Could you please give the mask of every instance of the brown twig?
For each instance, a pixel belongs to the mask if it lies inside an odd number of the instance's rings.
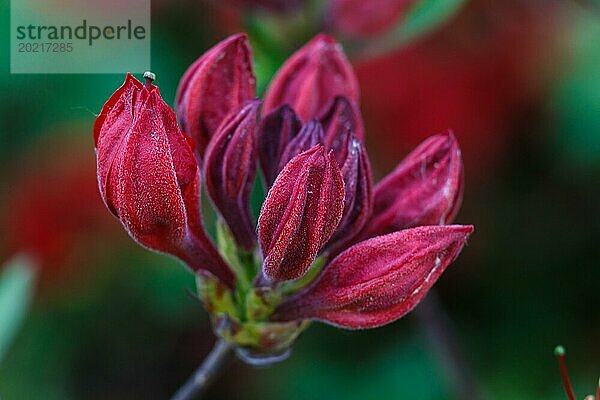
[[[195,372],[181,388],[180,388],[170,400],[187,400],[198,399],[205,391],[231,358],[232,352],[232,347],[223,340],[218,340],[212,350]]]

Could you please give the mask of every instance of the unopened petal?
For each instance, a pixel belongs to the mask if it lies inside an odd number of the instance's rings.
[[[420,302],[448,265],[455,260],[473,230],[472,226],[450,225],[452,226],[423,226],[373,238],[359,243],[342,253],[327,265],[317,280],[306,290],[290,298],[279,306],[272,318],[276,321],[287,321],[303,319],[316,319],[338,326],[351,329],[371,328],[389,323],[403,316],[410,311]]]

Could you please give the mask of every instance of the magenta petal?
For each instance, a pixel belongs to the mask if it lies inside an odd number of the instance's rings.
[[[259,218],[259,241],[263,255],[263,273],[266,278],[276,282],[299,278],[304,274],[335,230],[341,218],[344,204],[344,184],[340,171],[332,154],[327,154],[322,145],[318,145],[295,157],[287,164],[274,183],[263,205]]]
[[[345,96],[358,103],[359,93],[359,86],[351,65],[343,53],[340,45],[331,37],[324,34],[319,34],[290,57],[280,69],[272,81],[265,95],[264,112],[267,113],[284,104],[289,104],[304,122],[319,117],[329,105],[336,96]]]
[[[411,227],[423,225],[446,224],[452,221],[458,210],[462,199],[463,179],[463,168],[461,154],[457,141],[451,131],[444,134],[433,136],[422,143],[400,163],[396,169],[375,186],[373,215],[366,232],[369,237]]]
[[[288,299],[277,308],[272,318],[275,321],[288,321],[302,319],[315,319],[338,326],[351,329],[371,328],[389,323],[403,316],[410,311],[420,302],[448,265],[455,260],[473,230],[472,226],[450,225],[452,226],[423,226],[373,238],[359,243],[342,253],[327,265],[315,283],[303,292]]]
[[[250,207],[250,196],[256,172],[256,144],[257,115],[260,102],[255,101],[248,104],[239,111],[231,114],[218,129],[206,150],[204,164],[205,181],[208,194],[216,207],[226,222],[237,243],[247,250],[251,250],[256,242],[255,226],[251,216]]]
[[[224,119],[229,113],[238,109],[247,101],[255,99],[255,78],[253,72],[250,46],[246,34],[237,34],[229,37],[211,48],[189,67],[181,79],[177,92],[176,101],[177,115],[183,130],[193,138],[196,144],[196,155],[202,160],[208,142]]]
[[[106,205],[120,221],[132,238],[142,245],[156,251],[168,253],[182,259],[194,270],[207,269],[229,286],[233,285],[233,275],[205,235],[202,226],[199,208],[200,177],[196,161],[184,135],[178,128],[174,112],[161,98],[156,86],[144,86],[128,74],[126,82],[107,102],[96,122],[95,129],[99,187],[101,195]]]

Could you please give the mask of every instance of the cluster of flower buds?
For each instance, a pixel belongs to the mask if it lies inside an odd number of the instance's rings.
[[[143,246],[178,257],[196,273],[199,295],[211,315],[217,336],[235,345],[242,354],[256,356],[283,353],[312,319],[350,329],[371,328],[393,322],[414,308],[460,252],[474,227],[449,224],[456,214],[461,200],[463,182],[460,149],[451,131],[430,138],[409,155],[390,175],[373,187],[369,160],[364,143],[364,128],[360,114],[358,82],[340,46],[333,38],[320,34],[289,58],[274,78],[262,102],[256,99],[250,46],[245,34],[233,35],[215,46],[193,63],[180,81],[176,102],[177,114],[163,101],[150,73],[144,85],[130,75],[104,106],[94,127],[100,192],[108,209],[119,219],[129,234]],[[201,177],[218,216],[215,243],[203,231],[200,209]],[[266,195],[259,216],[252,215],[250,198],[260,192],[259,175]]]

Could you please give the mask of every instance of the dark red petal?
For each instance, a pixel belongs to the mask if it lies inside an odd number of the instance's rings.
[[[341,141],[346,149],[341,171],[344,180],[345,194],[345,201],[343,215],[336,231],[332,237],[327,247],[330,251],[334,253],[341,249],[360,232],[367,223],[371,215],[373,206],[372,180],[370,164],[365,147],[359,139],[346,132],[345,139]]]
[[[211,48],[189,67],[181,79],[177,93],[176,100],[177,114],[183,130],[193,138],[196,144],[196,154],[202,160],[208,142],[227,115],[240,107],[247,101],[254,99],[255,95],[255,79],[252,67],[251,51],[246,34],[237,34],[229,37]]]
[[[318,118],[322,125],[324,130],[325,143],[327,148],[331,148],[335,151],[341,147],[344,133],[349,131],[359,140],[364,141],[364,126],[360,112],[357,105],[351,100],[343,96],[337,96]]]
[[[273,79],[265,95],[264,112],[267,113],[284,104],[289,104],[303,121],[319,117],[329,105],[336,96],[345,96],[358,103],[359,95],[359,87],[355,74],[340,45],[331,37],[324,34],[319,34],[304,46],[293,54],[284,64]]]
[[[256,242],[255,226],[250,213],[250,195],[256,172],[256,139],[257,115],[260,102],[256,101],[248,104],[239,111],[230,115],[220,127],[207,148],[205,155],[204,167],[205,181],[208,194],[228,225],[238,244],[247,250],[251,250]]]
[[[263,273],[269,280],[282,281],[299,278],[304,274],[335,230],[341,218],[344,204],[344,188],[342,176],[332,154],[327,154],[322,145],[318,145],[297,156],[290,161],[276,179],[263,205],[259,219],[259,241],[264,258]]]
[[[423,226],[373,238],[359,243],[342,253],[326,266],[319,278],[306,290],[287,300],[277,308],[272,318],[275,321],[288,321],[302,319],[316,319],[338,326],[351,329],[371,328],[389,323],[403,316],[410,311],[420,302],[448,265],[455,260],[473,230],[472,226],[453,226]]]
[[[280,159],[288,143],[295,137],[302,127],[302,123],[297,117],[293,109],[287,105],[283,105],[270,113],[262,119],[258,135],[258,149],[259,159],[265,182],[267,188],[271,187],[279,171]]]
[[[461,203],[463,184],[463,170],[461,154],[457,141],[451,131],[444,134],[431,137],[425,141],[404,159],[395,170],[383,179],[375,188],[375,195],[373,216],[367,230],[367,236],[373,236],[411,227],[423,225],[443,224],[450,223],[456,214]]]

